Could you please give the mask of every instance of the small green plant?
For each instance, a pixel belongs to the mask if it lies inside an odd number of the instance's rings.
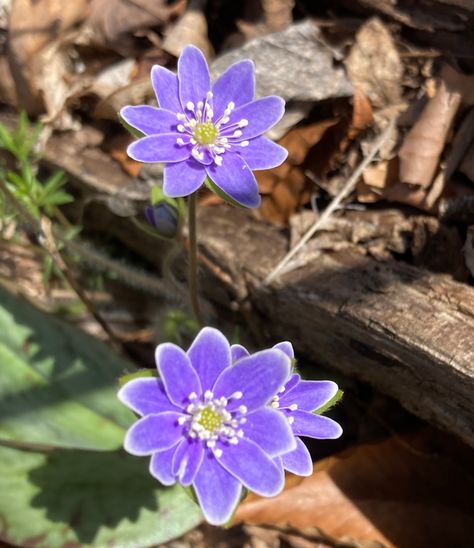
[[[10,131],[4,124],[0,123],[0,149],[8,152],[12,156],[0,164],[0,176],[5,182],[8,189],[12,195],[31,215],[37,219],[43,214],[52,217],[58,217],[57,206],[71,202],[74,198],[68,193],[63,188],[67,180],[65,174],[60,171],[55,172],[43,182],[38,179],[38,154],[36,150],[38,140],[41,130],[41,124],[30,124],[27,116],[23,111],[19,117],[18,123],[15,129]],[[18,213],[13,211],[5,196],[0,195],[0,212],[4,220],[13,218]]]

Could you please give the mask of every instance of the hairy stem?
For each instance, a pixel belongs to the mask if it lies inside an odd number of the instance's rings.
[[[198,285],[198,268],[197,245],[197,230],[196,213],[197,201],[196,194],[194,193],[189,196],[188,205],[188,220],[189,242],[189,271],[188,282],[191,304],[194,316],[199,326],[203,325],[201,312],[199,304]]]

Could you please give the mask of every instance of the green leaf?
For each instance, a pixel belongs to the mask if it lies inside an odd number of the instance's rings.
[[[124,375],[119,378],[119,384],[121,388],[123,386],[132,380],[139,378],[149,378],[158,377],[158,371],[149,369],[143,369],[145,370],[140,370],[130,374]]]
[[[8,294],[4,289],[0,289],[0,440],[30,444],[44,444],[54,446],[98,450],[110,450],[120,447],[126,430],[134,421],[134,415],[117,400],[118,378],[128,371],[133,371],[134,367],[101,342],[64,322],[41,312],[25,301]]]
[[[106,546],[125,547],[145,547],[167,542],[197,525],[202,520],[199,507],[191,501],[179,486],[165,488],[149,475],[147,459],[132,457],[121,451],[103,452],[56,450],[45,454],[0,447],[0,540],[15,546],[34,546],[38,548],[65,548],[69,546],[94,547],[101,548]]]

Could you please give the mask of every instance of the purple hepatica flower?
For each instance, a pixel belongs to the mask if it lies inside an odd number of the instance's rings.
[[[232,64],[212,85],[207,63],[201,51],[193,46],[186,46],[179,59],[177,75],[160,66],[154,66],[151,73],[152,83],[160,108],[155,108],[147,105],[123,107],[120,114],[127,123],[146,135],[129,146],[128,153],[133,159],[143,162],[165,162],[163,190],[168,197],[180,197],[190,195],[202,185],[207,176],[222,191],[238,204],[247,207],[258,207],[260,203],[258,186],[252,170],[267,169],[280,165],[287,156],[287,150],[262,135],[281,119],[284,111],[284,102],[280,97],[270,96],[254,100],[254,65],[249,59]]]
[[[275,461],[285,469],[298,475],[307,476],[312,475],[313,465],[310,453],[299,437],[304,436],[319,439],[335,439],[341,436],[342,432],[341,425],[329,418],[313,413],[328,403],[336,394],[338,390],[337,384],[331,381],[305,381],[297,374],[292,374],[286,382],[280,389],[269,404],[271,408],[279,410],[287,419],[291,427],[296,440],[296,448],[282,455],[276,457]],[[249,356],[248,352],[242,345],[233,345],[231,349],[233,362],[237,365],[240,360]],[[294,351],[291,343],[286,341],[272,347],[281,350],[293,361],[294,357]]]
[[[130,453],[139,456],[151,455],[150,473],[164,485],[172,485],[177,481],[186,486],[192,485],[205,517],[212,524],[222,524],[228,521],[240,499],[242,486],[263,496],[275,496],[284,486],[283,470],[274,459],[295,448],[295,439],[289,424],[282,414],[268,405],[290,373],[291,361],[285,353],[277,349],[266,350],[240,360],[237,365],[232,365],[230,345],[220,332],[212,328],[203,328],[187,352],[169,342],[157,346],[156,359],[160,378],[137,378],[125,384],[118,394],[120,400],[142,417],[127,432],[123,447]]]

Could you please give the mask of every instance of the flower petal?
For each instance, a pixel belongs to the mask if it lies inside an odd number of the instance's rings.
[[[227,68],[225,72],[217,79],[212,88],[213,96],[213,103],[214,119],[217,120],[221,117],[225,109],[232,100],[237,107],[252,101],[255,93],[255,86],[254,65],[251,60],[243,60],[233,64]]]
[[[243,159],[237,154],[228,151],[222,155],[222,165],[217,167],[216,163],[206,167],[207,173],[214,183],[233,199],[240,204],[246,207],[253,208],[258,207],[261,201],[257,182],[252,172]]]
[[[158,103],[161,108],[170,110],[174,113],[183,112],[179,99],[178,76],[162,66],[156,65],[152,67],[151,74],[151,81]]]
[[[124,442],[124,449],[132,455],[141,456],[149,455],[157,451],[168,449],[174,446],[182,438],[183,427],[177,423],[182,414],[168,411],[163,413],[148,415],[139,420],[127,431]]]
[[[310,476],[313,471],[313,464],[310,453],[304,443],[298,438],[296,438],[297,448],[290,452],[280,456],[284,468],[290,472],[302,476]]]
[[[228,123],[222,125],[221,133],[225,134],[225,128],[230,125],[239,123],[243,119],[248,121],[248,125],[242,128],[242,136],[234,140],[241,141],[250,139],[260,136],[277,123],[283,117],[285,103],[283,99],[277,96],[268,96],[246,104],[236,109],[230,114]]]
[[[151,475],[157,479],[162,484],[166,486],[173,485],[177,480],[175,476],[172,472],[172,465],[173,457],[177,449],[177,445],[175,445],[169,449],[162,451],[153,453],[151,457],[149,469]]]
[[[157,108],[147,105],[142,105],[138,106],[127,106],[121,109],[120,114],[123,119],[130,125],[137,129],[146,135],[165,133],[172,133],[176,132],[176,128],[178,121],[175,114],[170,111],[161,108]]]
[[[162,381],[157,378],[137,378],[128,382],[122,387],[118,393],[119,400],[138,414],[144,415],[160,413],[166,411],[179,411],[179,409],[173,405],[166,394]]]
[[[294,418],[294,422],[292,425],[294,435],[305,436],[320,439],[335,439],[340,437],[342,433],[342,429],[340,425],[330,418],[302,411],[295,410],[290,416]]]
[[[179,445],[174,455],[172,466],[172,471],[175,476],[177,476],[181,484],[186,486],[191,485],[204,457],[204,450],[202,441],[197,440],[184,439]]]
[[[273,346],[273,348],[281,350],[283,352],[292,360],[294,359],[294,350],[291,342],[287,341],[283,341]]]
[[[206,176],[205,168],[198,162],[192,158],[181,162],[167,164],[164,169],[163,190],[164,194],[170,197],[177,197],[188,196],[197,190],[203,183]]]
[[[246,415],[247,421],[243,427],[244,437],[249,439],[261,447],[269,456],[273,457],[293,450],[296,446],[295,438],[288,421],[284,414],[278,411],[268,408],[263,408]]]
[[[290,369],[290,359],[280,350],[268,349],[239,360],[236,364],[224,370],[217,380],[213,390],[215,397],[225,397],[230,398],[232,394],[239,392],[243,394],[241,398],[231,400],[228,404],[227,409],[232,409],[244,404],[250,412],[268,403],[287,379]]]
[[[204,391],[212,388],[217,378],[224,369],[231,365],[231,355],[229,343],[223,334],[216,329],[209,327],[205,327],[197,335],[187,353],[192,365],[196,371],[200,379],[202,390]]]
[[[128,146],[127,153],[131,158],[137,161],[153,163],[154,162],[179,162],[188,159],[191,154],[189,146],[178,145],[177,140],[181,134],[175,133],[165,133],[167,134],[153,135],[144,137],[132,143]]]
[[[181,103],[183,110],[187,108],[187,103],[191,102],[196,106],[199,101],[204,101],[207,93],[211,90],[211,81],[208,66],[205,58],[202,52],[196,46],[188,45],[183,50],[178,60],[178,70],[179,92]]]
[[[274,168],[282,164],[288,156],[288,151],[283,147],[264,136],[260,136],[250,141],[248,146],[238,149],[238,153],[252,170],[258,170]]]
[[[284,394],[289,391],[301,381],[301,378],[299,374],[294,373],[291,376],[284,386],[285,390],[281,393]],[[280,396],[280,401],[283,397],[285,396]]]
[[[240,499],[241,491],[242,487],[241,483],[222,467],[210,451],[207,451],[202,462],[193,484],[197,497],[205,518],[211,525],[222,525],[229,521]]]
[[[219,458],[219,463],[239,480],[249,489],[262,496],[273,496],[279,493],[282,489],[284,485],[284,475],[282,471],[264,451],[255,443],[242,437],[236,445],[231,445],[217,444],[222,451],[222,455]]]
[[[158,346],[155,353],[156,363],[167,394],[170,400],[177,406],[182,407],[187,403],[190,394],[194,392],[198,397],[202,392],[201,385],[198,376],[185,352],[177,346],[171,343],[163,343]]]
[[[232,362],[235,362],[240,359],[244,357],[247,357],[251,354],[242,345],[238,344],[233,344],[235,345],[231,345],[231,348]]]
[[[280,398],[280,407],[288,407],[292,404],[297,404],[299,410],[311,412],[323,406],[334,397],[338,390],[337,384],[331,381],[302,381],[289,390],[285,391]]]

